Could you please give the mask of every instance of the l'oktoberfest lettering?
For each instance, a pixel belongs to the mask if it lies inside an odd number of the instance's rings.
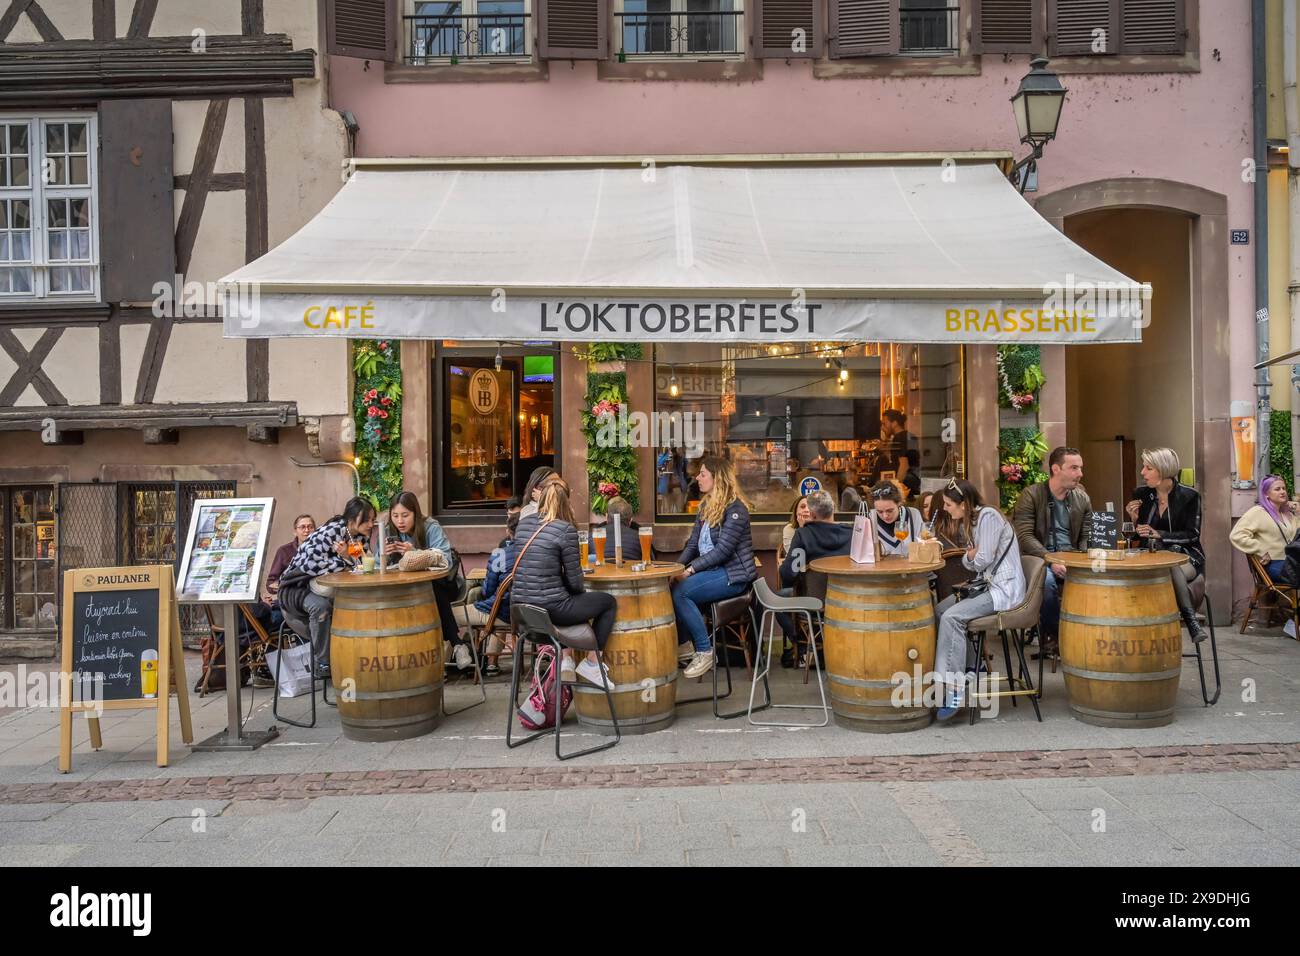
[[[743,335],[754,333],[769,335],[815,334],[816,313],[823,305],[816,303],[777,302],[617,303],[559,302],[540,302],[540,333],[590,334],[598,338],[602,334],[643,334],[682,333]]]

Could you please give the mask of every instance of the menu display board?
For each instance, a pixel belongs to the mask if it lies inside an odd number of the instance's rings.
[[[71,769],[73,745],[73,716],[82,712],[88,719],[92,747],[103,747],[99,718],[108,709],[156,709],[157,766],[167,766],[169,750],[169,703],[175,694],[183,741],[190,744],[192,735],[173,573],[171,565],[144,565],[123,567],[70,569],[64,573],[62,629],[59,770],[65,773]]]
[[[244,499],[209,499],[195,501],[181,564],[178,590],[181,601],[213,601],[246,603],[258,600],[258,587],[272,513],[273,498],[248,498]]]
[[[1093,549],[1115,550],[1118,546],[1119,515],[1113,511],[1092,511],[1088,533],[1087,548]]]

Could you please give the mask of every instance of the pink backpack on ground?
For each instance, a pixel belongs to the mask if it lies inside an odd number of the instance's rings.
[[[537,649],[528,697],[517,711],[521,725],[527,730],[540,730],[552,728],[556,723],[556,712],[557,684],[560,688],[560,723],[570,707],[573,696],[573,690],[559,681],[558,665],[554,648],[544,644]],[[517,648],[515,653],[520,653],[522,648]]]

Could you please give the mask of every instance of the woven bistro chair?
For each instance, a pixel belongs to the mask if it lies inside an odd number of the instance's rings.
[[[1297,623],[1297,639],[1300,640],[1300,591],[1296,587],[1275,582],[1269,576],[1262,560],[1258,555],[1247,555],[1254,590],[1246,613],[1242,620],[1241,633],[1245,633],[1262,599],[1272,594],[1276,603],[1272,606],[1265,605],[1264,609],[1270,612],[1270,617],[1266,621],[1266,626],[1274,610],[1280,610]]]
[[[970,697],[970,723],[974,724],[979,715],[978,699],[1010,697],[1014,708],[1018,696],[1029,696],[1038,722],[1042,721],[1039,703],[1042,692],[1042,657],[1039,658],[1039,682],[1036,689],[1030,675],[1024,649],[1027,635],[1038,632],[1041,610],[1042,594],[1047,566],[1040,557],[1020,556],[1026,584],[1025,598],[1016,607],[969,621],[966,634],[975,641],[977,668],[975,688]],[[1001,638],[1007,670],[1005,677],[998,679],[1007,683],[1007,689],[979,692],[979,667],[985,660],[987,632],[995,632]],[[1014,644],[1019,665],[1018,670],[1012,666],[1011,644]]]

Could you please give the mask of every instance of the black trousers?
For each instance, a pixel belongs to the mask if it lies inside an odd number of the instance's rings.
[[[598,647],[603,651],[615,622],[617,601],[613,595],[597,591],[587,591],[578,595],[572,595],[560,602],[546,608],[553,623],[560,627],[591,622],[595,635]]]
[[[458,589],[456,581],[452,578],[446,578],[431,582],[439,615],[444,640],[451,642],[453,646],[465,643],[460,634],[460,628],[455,616],[452,605],[452,600],[456,595]]]

